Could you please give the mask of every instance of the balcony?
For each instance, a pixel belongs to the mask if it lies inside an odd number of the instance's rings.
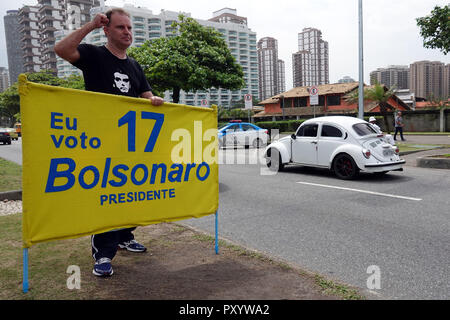
[[[40,31],[44,33],[49,32],[53,32],[58,30],[52,25],[45,25],[45,27],[44,25]]]
[[[25,15],[21,16],[18,17],[20,17],[18,21],[20,23],[18,24],[23,24],[25,22],[29,22],[32,20],[27,16],[29,15]]]
[[[21,26],[19,29],[19,33],[22,33],[31,31],[31,27],[28,25],[24,25],[26,26]]]
[[[55,41],[55,37],[51,36],[46,36],[48,37],[44,37],[42,41],[42,44],[45,44],[50,42],[54,43]]]
[[[46,47],[42,49],[42,53],[43,55],[48,54],[52,54],[53,56],[54,52],[54,44],[53,44],[50,46]]]
[[[51,15],[46,15],[48,14],[41,16],[38,21],[40,25],[41,24],[45,24],[48,21],[54,22],[53,21],[57,19]]]
[[[51,3],[47,4],[49,3],[44,3],[40,8],[39,6],[38,12],[41,13],[46,10],[47,10],[51,11],[57,9],[51,5]]]

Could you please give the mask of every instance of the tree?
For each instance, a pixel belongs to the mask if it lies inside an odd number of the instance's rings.
[[[17,117],[16,116],[20,110],[20,102],[17,83],[15,83],[7,89],[4,92],[0,93],[0,116],[5,117],[9,120],[9,127],[13,127],[14,121]]]
[[[450,48],[450,12],[449,5],[445,5],[444,7],[435,6],[430,15],[416,19],[417,24],[420,29],[420,34],[423,39],[423,45],[425,48],[429,48],[433,49],[436,48],[441,50],[445,55],[449,52]]]
[[[383,85],[377,83],[373,86],[365,89],[365,98],[372,101],[376,102],[380,107],[380,112],[383,117],[385,126],[387,133],[391,133],[390,132],[389,124],[387,116],[387,112],[389,108],[392,109],[392,106],[388,102],[391,97],[395,94],[394,92],[395,88],[393,87],[388,89]]]
[[[389,99],[394,95],[395,86],[388,89],[383,85],[377,83],[370,87],[364,88],[364,100],[368,100],[376,102],[380,107],[380,112],[383,117],[385,126],[387,132],[390,133],[389,122],[388,123],[387,113],[388,109],[392,109],[392,106],[388,103]],[[357,87],[356,89],[350,92],[346,95],[344,99],[350,104],[357,104],[359,101],[359,91]]]
[[[62,79],[55,76],[48,70],[44,70],[36,73],[26,73],[28,81],[43,84],[83,90],[84,88],[84,83],[83,78],[79,75],[73,75],[66,79]],[[12,127],[14,119],[21,121],[20,120],[20,100],[18,90],[18,83],[16,82],[6,90],[0,94],[0,116],[4,116],[9,119],[11,125]]]
[[[174,31],[174,36],[147,41],[140,47],[133,47],[128,50],[128,54],[140,63],[149,82],[154,90],[161,92],[172,89],[173,95],[173,102],[178,103],[181,89],[186,92],[204,90],[214,87],[232,90],[239,90],[245,86],[242,69],[230,52],[220,33],[209,27],[204,27],[193,19],[179,15],[179,21],[172,24]]]

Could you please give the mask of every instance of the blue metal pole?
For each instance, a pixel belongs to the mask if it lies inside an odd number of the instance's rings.
[[[24,248],[23,251],[23,293],[27,293],[29,288],[28,277],[28,248]]]
[[[215,250],[216,254],[219,254],[219,250],[218,235],[218,211],[216,211],[215,216]]]

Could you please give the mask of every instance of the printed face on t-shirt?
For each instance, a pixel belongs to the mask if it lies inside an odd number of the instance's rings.
[[[128,75],[120,73],[121,72],[115,72],[114,75],[114,79],[115,87],[119,89],[122,93],[128,93],[128,92],[130,89],[130,81]]]

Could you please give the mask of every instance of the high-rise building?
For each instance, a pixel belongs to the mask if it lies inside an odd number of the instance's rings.
[[[389,88],[393,87],[397,89],[409,89],[410,85],[409,86],[410,70],[408,66],[389,66],[386,68],[380,68],[370,73],[370,84],[373,85],[376,83],[382,84]]]
[[[19,27],[20,29],[18,10],[8,10],[6,15],[4,17],[5,36],[6,42],[8,62],[9,74],[10,83],[15,83],[18,79],[19,74],[24,72],[23,53],[21,47],[21,43],[19,35]]]
[[[346,83],[357,82],[354,79],[348,76],[344,76],[344,77],[338,80],[338,83]]]
[[[309,76],[310,68],[309,69],[310,53],[307,51],[299,51],[299,52],[292,54],[292,59],[293,81],[293,87],[298,87],[305,86],[306,80],[310,78]]]
[[[279,59],[278,60],[277,64],[278,66],[277,74],[278,78],[278,84],[279,88],[278,93],[281,93],[286,91],[285,76],[285,63],[283,60]],[[260,100],[262,100],[261,97]]]
[[[449,64],[445,65],[444,63],[437,61],[420,61],[410,64],[410,77],[411,91],[414,92],[416,97],[428,99],[432,97],[437,98],[448,98],[450,93],[448,84],[449,74],[448,76]]]
[[[325,84],[329,84],[329,69],[328,42],[323,40],[321,31],[314,28],[304,28],[302,32],[298,34],[298,52],[293,54],[293,79],[294,87],[303,86],[308,86]]]
[[[450,95],[450,64],[446,64],[444,70],[444,78],[443,80],[444,92],[447,92],[447,97],[449,97]]]
[[[259,99],[264,100],[285,91],[284,86],[285,82],[284,77],[284,61],[278,59],[278,45],[277,40],[271,37],[264,37],[258,41],[257,45],[259,76]]]
[[[9,74],[8,69],[4,67],[0,67],[0,92],[2,92],[6,90],[10,85]]]
[[[237,16],[235,9],[224,8],[213,13],[213,18],[206,20],[194,19],[199,23],[204,26],[213,28],[220,32],[237,62],[242,66],[246,88],[232,91],[219,88],[212,88],[195,92],[187,92],[181,91],[179,103],[190,105],[201,105],[202,100],[206,99],[209,105],[215,104],[229,107],[243,99],[245,94],[251,94],[257,100],[259,96],[258,87],[258,66],[256,42],[256,34],[248,27],[246,18]],[[162,10],[160,14],[155,14],[150,10],[146,8],[125,4],[124,9],[130,14],[133,30],[133,46],[140,46],[147,40],[156,39],[162,37],[170,37],[175,35],[171,26],[174,21],[178,21],[179,13],[191,18],[191,13]],[[97,45],[102,45],[106,43],[106,37],[100,28],[90,33],[86,38],[86,43]],[[69,74],[72,70],[69,64],[58,57],[58,66],[59,74],[64,70]],[[96,7],[91,10],[91,16],[109,9],[109,7]],[[171,92],[167,91],[164,96],[165,101],[172,101]]]
[[[24,62],[24,72],[36,72],[45,69],[57,74],[57,59],[53,49],[55,42],[55,32],[63,30],[70,30],[78,28],[90,20],[90,10],[93,5],[99,5],[99,0],[37,0],[37,6],[24,6],[19,11],[19,28],[21,44]]]
[[[38,16],[39,6],[24,6],[18,12],[20,25],[18,37],[20,38],[23,61],[23,72],[37,72],[41,70],[41,47],[39,31],[39,18]]]

